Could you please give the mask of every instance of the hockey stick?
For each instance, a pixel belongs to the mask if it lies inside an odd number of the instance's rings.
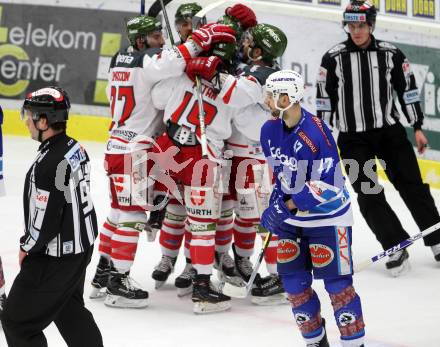
[[[157,0],[153,2],[153,3],[150,7],[147,14],[149,16],[156,18],[162,10],[161,1],[159,0]],[[164,6],[166,6],[173,0],[164,0],[162,1]]]
[[[244,287],[238,287],[226,282],[222,290],[222,293],[231,297],[238,298],[246,298],[252,288],[255,279],[258,273],[259,268],[261,264],[266,250],[270,242],[272,236],[272,232],[269,232],[260,226],[260,230],[267,232],[264,242],[256,263],[253,270],[249,280]]]
[[[165,4],[163,0],[160,0],[160,3],[165,20],[167,30],[169,35],[170,41],[172,46],[174,46],[175,42],[169,20],[166,10]]]
[[[426,229],[394,246],[378,254],[373,257],[358,264],[354,266],[354,271],[359,272],[370,266],[372,264],[378,261],[386,256],[389,256],[401,250],[406,248],[411,245],[417,240],[426,236],[440,229],[440,222]]]
[[[199,114],[198,114],[200,129],[200,139],[202,150],[202,156],[206,158],[208,157],[208,150],[206,132],[204,110],[203,104],[202,89],[201,80],[200,76],[196,75],[195,79],[196,85],[196,90],[198,106]]]
[[[203,8],[198,12],[195,15],[192,19],[192,23],[193,29],[197,29],[200,24],[202,23],[203,19],[206,15],[208,13],[214,9],[227,2],[226,0],[219,0]]]
[[[196,75],[195,79],[196,85],[196,91],[198,103],[198,107],[199,113],[198,115],[200,127],[200,139],[202,150],[202,157],[208,157],[208,147],[207,143],[205,122],[202,92],[202,87],[201,80],[200,76]],[[213,9],[226,2],[225,0],[221,0],[207,6],[199,11],[195,15],[192,19],[192,24],[193,30],[198,28],[206,14]]]
[[[145,0],[141,0],[140,14],[143,15],[145,15]]]

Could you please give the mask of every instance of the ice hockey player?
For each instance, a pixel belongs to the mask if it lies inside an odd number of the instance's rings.
[[[162,215],[156,214],[157,218],[153,219],[153,214],[150,215],[149,224],[151,228],[160,229],[159,241],[162,255],[161,259],[154,269],[152,277],[156,282],[155,286],[157,290],[166,282],[169,276],[174,270],[180,248],[183,242],[184,234],[189,239],[188,223],[186,223],[186,212],[184,206],[181,205],[177,199],[171,198],[168,203],[164,212]],[[180,38],[180,43],[185,43],[192,31],[192,17],[203,8],[198,3],[184,3],[177,8],[175,16],[175,26]],[[192,280],[195,274],[195,270],[192,266],[189,251],[189,241],[186,241],[184,250],[186,262],[184,269],[180,275],[175,278],[175,284],[178,296],[184,296],[192,292]]]
[[[179,6],[176,11],[175,16],[175,27],[181,40],[180,43],[184,43],[192,33],[193,26],[192,19],[202,8],[198,3],[194,2],[190,3],[184,3]],[[206,23],[200,23],[205,24]]]
[[[281,70],[270,75],[266,82],[266,102],[276,119],[267,121],[261,132],[261,142],[265,156],[273,169],[276,180],[269,207],[264,211],[261,220],[262,226],[279,237],[277,253],[278,271],[292,307],[292,311],[307,347],[329,347],[324,320],[321,316],[319,298],[312,288],[312,278],[322,279],[332,302],[335,319],[340,332],[341,343],[343,347],[362,347],[365,333],[360,299],[353,286],[353,273],[351,248],[353,220],[349,193],[346,188],[337,148],[331,132],[322,120],[312,115],[300,106],[300,102],[304,93],[304,82],[302,76],[292,70]]]
[[[153,89],[153,99],[155,107],[164,110],[164,119],[167,124],[167,132],[157,140],[162,153],[172,148],[178,148],[174,159],[177,163],[186,165],[181,172],[171,174],[175,180],[178,175],[184,186],[184,198],[191,234],[190,248],[192,264],[197,271],[193,284],[194,312],[199,313],[222,311],[230,308],[230,298],[218,292],[212,285],[210,281],[215,255],[215,230],[220,211],[221,193],[218,189],[221,169],[224,140],[230,136],[232,119],[240,108],[255,103],[263,97],[261,88],[257,81],[244,78],[238,79],[225,73],[221,80],[217,71],[222,62],[218,56],[194,58],[188,62],[186,71],[188,75],[159,82]],[[194,87],[195,74],[202,76],[202,87],[203,105],[205,113],[206,135],[208,142],[208,159],[202,158],[202,153],[198,112],[197,94]],[[251,127],[253,118],[240,117],[239,126]],[[225,64],[224,50],[230,50],[223,47],[223,52],[216,53],[222,56]],[[232,44],[231,52],[235,52],[235,48]],[[215,47],[213,53],[220,48]]]
[[[101,255],[95,276],[92,282],[94,289],[90,297],[102,297],[101,289],[106,287],[105,305],[123,307],[145,307],[148,302],[148,293],[134,286],[129,274],[135,255],[140,232],[145,228],[147,220],[145,211],[151,204],[147,198],[151,193],[146,189],[147,169],[145,154],[151,149],[154,138],[162,132],[163,128],[161,117],[157,117],[158,112],[152,107],[150,91],[153,85],[162,79],[182,75],[187,61],[201,52],[210,49],[212,44],[219,42],[235,42],[234,30],[222,25],[213,25],[202,27],[193,33],[193,38],[185,43],[171,49],[161,49],[164,43],[160,21],[148,16],[138,16],[127,21],[127,31],[131,46],[127,52],[119,52],[113,57],[110,68],[107,95],[110,101],[112,114],[112,125],[106,149],[105,164],[110,183],[111,207],[107,220],[100,231],[100,244],[99,248]]]
[[[254,114],[265,114],[265,117],[255,118],[255,122],[262,122],[253,128],[253,132],[240,132],[233,124],[232,135],[227,141],[226,147],[233,152],[231,175],[229,189],[233,191],[232,198],[236,199],[234,226],[233,224],[234,240],[233,251],[237,270],[244,280],[248,281],[252,271],[252,263],[249,261],[255,247],[256,227],[259,223],[261,214],[268,203],[271,183],[271,179],[266,168],[266,160],[262,151],[260,141],[260,130],[265,121],[270,118],[270,111],[261,104],[251,105],[240,112],[250,112]],[[261,85],[265,85],[267,77],[274,72],[279,70],[276,59],[282,56],[287,46],[287,37],[278,27],[268,24],[260,23],[249,30],[242,47],[243,60],[248,64],[240,66],[240,73],[245,76],[250,76],[257,79]],[[252,293],[252,302],[263,305],[287,303],[284,291],[276,269],[276,258],[277,238],[274,234],[265,253],[265,261],[269,276],[263,278],[257,277]],[[242,171],[237,176],[237,170]],[[227,195],[227,199],[232,197]]]

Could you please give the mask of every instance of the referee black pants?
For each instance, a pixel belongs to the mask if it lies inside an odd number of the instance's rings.
[[[43,255],[29,255],[25,257],[21,269],[14,282],[8,296],[3,317],[3,326],[8,346],[13,347],[48,347],[46,339],[42,331],[53,321],[69,347],[103,347],[102,337],[92,315],[84,306],[83,295],[86,268],[91,258],[93,246],[87,251],[81,254],[60,258]]]
[[[367,223],[384,249],[388,249],[409,237],[392,208],[386,200],[383,188],[379,185],[375,166],[369,172],[364,166],[367,161],[377,158],[386,162],[386,175],[399,193],[419,228],[423,230],[440,221],[440,217],[429,189],[429,185],[423,183],[415,154],[412,145],[408,139],[404,127],[398,123],[388,127],[357,133],[340,133],[337,141],[341,156],[345,163],[345,167],[353,187],[358,196],[360,210]],[[429,246],[440,243],[440,230],[424,238],[425,245]],[[353,166],[348,163],[351,158],[359,163],[359,173],[356,180]],[[367,188],[372,186],[381,187],[380,192],[370,193]]]

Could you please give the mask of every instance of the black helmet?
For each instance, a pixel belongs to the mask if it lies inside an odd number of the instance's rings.
[[[343,26],[344,26],[351,22],[364,22],[368,23],[371,27],[375,26],[377,11],[373,3],[369,0],[351,0],[349,4],[347,5],[345,10],[343,14]]]
[[[33,121],[37,121],[44,115],[47,119],[49,126],[56,123],[67,122],[70,105],[69,97],[63,89],[55,86],[49,86],[27,94],[27,95],[23,104],[21,114],[23,119],[25,114],[25,110],[29,110],[31,112]]]

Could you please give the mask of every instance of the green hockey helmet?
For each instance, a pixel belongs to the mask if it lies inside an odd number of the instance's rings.
[[[257,24],[256,26],[250,29],[250,33],[254,46],[259,48],[263,51],[262,56],[263,60],[269,61],[273,61],[277,58],[282,56],[287,46],[288,41],[286,36],[283,31],[276,27],[272,25],[268,24]]]
[[[238,43],[241,39],[244,32],[240,25],[238,21],[237,21],[233,18],[227,15],[224,15],[218,19],[217,23],[229,26],[230,27],[236,32],[236,37]]]
[[[144,37],[153,32],[162,30],[162,25],[160,21],[156,18],[143,15],[128,19],[126,26],[128,38],[130,42],[133,47],[136,43],[136,39],[140,37]]]
[[[191,20],[202,8],[198,3],[194,2],[192,3],[185,3],[180,5],[177,9],[175,15],[175,23]]]

